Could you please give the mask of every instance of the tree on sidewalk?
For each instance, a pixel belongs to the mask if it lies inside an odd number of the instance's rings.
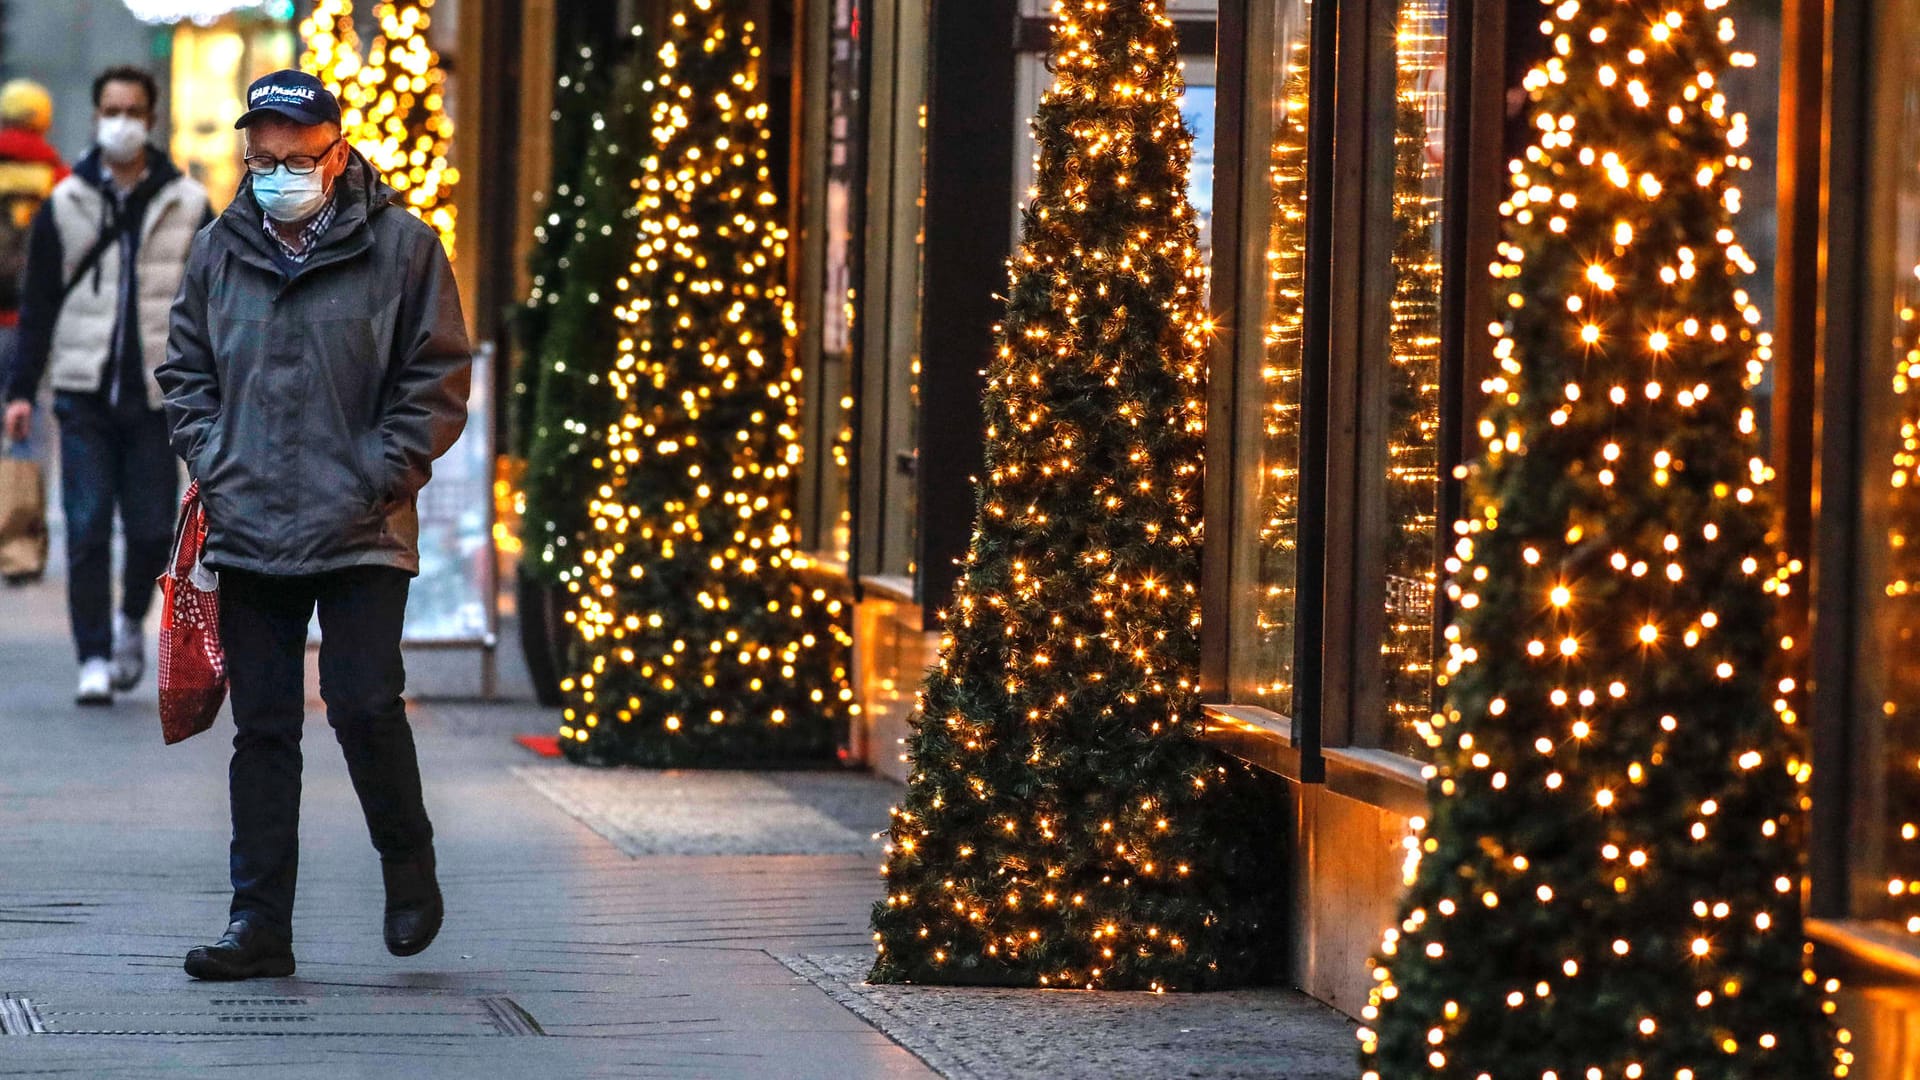
[[[1420,830],[1411,892],[1381,951],[1362,1041],[1367,1079],[1525,1077],[1723,1080],[1823,1075],[1837,1067],[1803,949],[1799,812],[1807,770],[1772,610],[1787,581],[1771,539],[1751,400],[1768,349],[1741,278],[1754,267],[1732,230],[1746,129],[1717,86],[1722,71],[1752,59],[1732,52],[1723,0],[1666,5],[1630,0],[1604,5],[1563,4],[1545,15],[1555,54],[1527,76],[1536,142],[1515,165],[1497,273],[1502,305],[1466,520],[1456,528],[1445,708],[1426,728],[1435,759],[1433,819]]]
[[[511,331],[517,353],[510,430],[510,452],[524,461],[530,454],[539,383],[547,370],[540,360],[549,327],[568,281],[571,249],[586,236],[587,189],[583,182],[593,144],[607,122],[602,103],[610,99],[614,72],[606,57],[596,54],[591,45],[581,45],[567,69],[556,79],[551,113],[551,155],[547,186],[532,199],[537,210],[527,262],[529,285],[527,294],[511,313]],[[629,209],[633,200],[629,196],[621,201]],[[610,285],[617,271],[604,278]]]
[[[338,97],[347,83],[356,77],[361,65],[358,36],[354,20],[353,0],[316,0],[312,10],[299,26],[303,49],[299,63],[301,69],[315,75]],[[347,126],[343,108],[343,130]]]
[[[676,4],[659,56],[638,200],[638,239],[617,314],[623,325],[611,388],[621,412],[605,433],[599,488],[588,496],[593,536],[568,587],[578,599],[579,664],[567,681],[562,743],[576,760],[657,764],[788,761],[829,756],[834,723],[850,711],[848,615],[842,603],[808,581],[791,508],[799,463],[799,372],[789,349],[791,309],[782,283],[786,243],[767,161],[769,132],[759,28],[734,6],[709,0]]]
[[[1179,114],[1183,87],[1173,24],[1155,0],[1060,5],[1050,65],[1057,78],[1032,121],[1040,156],[985,398],[987,470],[964,574],[913,730],[911,786],[890,830],[886,899],[875,907],[878,981],[1195,990],[1249,979],[1274,955],[1260,869],[1280,861],[1257,845],[1227,841],[1271,824],[1234,791],[1252,780],[1215,760],[1196,739],[1197,591],[1206,322],[1196,219],[1187,195],[1192,140]]]
[[[459,176],[447,159],[453,129],[445,103],[445,72],[426,36],[433,0],[378,0],[372,11],[378,31],[362,53],[354,25],[354,0],[319,0],[301,27],[303,42],[302,67],[318,76],[340,100],[343,137],[366,157],[387,182],[399,192],[406,208],[435,228],[451,256],[453,249],[455,216],[452,190]]]
[[[590,503],[605,462],[594,463],[622,409],[612,387],[624,324],[615,312],[638,232],[639,211],[636,196],[642,176],[643,148],[650,140],[647,125],[652,56],[638,49],[607,78],[584,68],[571,75],[556,112],[584,111],[583,138],[572,152],[579,164],[567,179],[557,182],[547,218],[537,233],[539,261],[521,327],[530,348],[528,401],[523,407],[526,429],[525,509],[523,515],[524,571],[545,584],[559,586],[578,570],[582,540],[591,532]]]

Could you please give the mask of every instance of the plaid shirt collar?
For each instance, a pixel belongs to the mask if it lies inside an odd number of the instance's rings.
[[[334,220],[337,212],[337,199],[329,198],[324,206],[298,232],[293,242],[286,240],[266,215],[262,215],[263,229],[288,259],[297,264],[304,263],[312,252],[317,241],[323,236]]]

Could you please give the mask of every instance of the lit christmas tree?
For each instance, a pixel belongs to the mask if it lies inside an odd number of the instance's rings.
[[[435,227],[451,256],[453,250],[455,218],[452,192],[459,175],[446,159],[453,128],[445,108],[445,73],[426,36],[433,0],[379,0],[372,11],[379,30],[362,55],[353,23],[353,0],[318,0],[312,14],[300,25],[304,42],[301,67],[319,77],[341,101],[343,137],[369,159],[382,178],[398,191],[406,208]]]
[[[536,230],[535,272],[519,329],[531,348],[524,414],[527,468],[522,480],[525,502],[522,520],[523,572],[548,585],[559,586],[577,569],[582,542],[591,530],[590,504],[605,464],[595,465],[610,425],[620,419],[621,403],[612,386],[624,325],[615,310],[634,250],[639,210],[635,197],[642,177],[642,147],[649,143],[647,100],[652,58],[638,49],[610,79],[599,73],[589,59],[563,81],[554,113],[561,118],[578,112],[586,118],[578,146],[556,148],[556,164],[572,158],[576,167],[556,185],[547,216]]]
[[[1720,72],[1753,59],[1733,52],[1724,0],[1584,6],[1571,0],[1544,14],[1554,54],[1526,77],[1536,141],[1514,165],[1498,264],[1501,310],[1466,515],[1447,566],[1458,617],[1448,632],[1447,705],[1425,730],[1435,763],[1433,819],[1418,828],[1403,918],[1384,941],[1362,1038],[1366,1080],[1420,1077],[1699,1080],[1845,1075],[1804,960],[1799,820],[1807,771],[1773,612],[1787,577],[1771,542],[1751,397],[1769,350],[1741,278],[1754,267],[1732,230],[1747,129],[1717,87]]]
[[[585,212],[587,190],[582,182],[593,141],[606,122],[602,104],[611,94],[612,70],[590,46],[582,45],[570,66],[556,81],[549,118],[551,155],[548,185],[532,199],[536,213],[528,259],[529,292],[512,313],[511,328],[518,355],[513,386],[510,451],[524,461],[530,452],[538,386],[547,369],[539,360],[552,318],[567,284],[570,250],[588,228]],[[618,260],[605,280],[610,284],[622,265]],[[631,208],[631,197],[620,200],[625,208]]]
[[[690,0],[676,7],[659,57],[638,201],[639,240],[616,315],[624,322],[611,389],[621,407],[600,454],[600,486],[589,502],[593,534],[569,585],[580,605],[569,615],[581,634],[579,671],[567,681],[562,745],[578,760],[656,764],[782,761],[831,756],[835,722],[852,712],[845,605],[804,581],[791,506],[800,461],[798,372],[788,351],[790,308],[782,283],[786,239],[767,163],[768,109],[760,79],[764,61],[755,23],[714,0]]]
[[[1038,169],[985,397],[987,467],[971,549],[911,741],[913,775],[890,831],[886,897],[873,912],[880,950],[874,980],[1193,990],[1257,978],[1278,955],[1269,853],[1230,838],[1254,835],[1278,814],[1246,772],[1218,763],[1196,739],[1197,587],[1206,323],[1196,217],[1187,197],[1191,140],[1179,113],[1183,88],[1173,24],[1154,0],[1057,3],[1051,67],[1058,77],[1034,116]]]
[[[356,76],[360,67],[359,41],[354,21],[353,0],[316,0],[312,11],[299,27],[303,50],[299,63],[300,69],[318,76],[337,96],[345,84]]]

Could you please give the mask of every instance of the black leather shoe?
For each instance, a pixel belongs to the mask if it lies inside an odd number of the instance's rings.
[[[386,948],[395,956],[411,956],[422,952],[432,944],[442,925],[444,914],[443,899],[436,880],[436,858],[430,847],[425,853],[412,859],[381,862],[386,895],[384,934]]]
[[[284,936],[249,919],[234,918],[217,944],[193,948],[185,957],[185,972],[195,979],[215,981],[230,981],[291,976],[295,970],[295,959],[290,943]]]

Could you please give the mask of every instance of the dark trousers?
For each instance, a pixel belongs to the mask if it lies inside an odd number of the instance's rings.
[[[270,577],[232,570],[221,571],[220,617],[236,731],[230,768],[233,916],[248,915],[290,935],[296,884],[304,706],[304,658],[309,622],[317,607],[322,638],[319,659],[321,696],[362,807],[374,847],[385,861],[408,860],[430,848],[433,833],[423,802],[416,752],[402,696],[405,678],[400,642],[410,576],[401,570],[363,566],[306,577]]]
[[[170,554],[178,501],[178,465],[169,444],[165,412],[146,408],[143,401],[121,409],[109,404],[103,395],[62,392],[55,395],[54,408],[60,429],[61,495],[66,522],[69,615],[77,653],[81,661],[110,657],[113,645],[112,556],[113,520],[118,509],[126,543],[121,609],[131,620],[143,620],[152,604],[156,581]]]

